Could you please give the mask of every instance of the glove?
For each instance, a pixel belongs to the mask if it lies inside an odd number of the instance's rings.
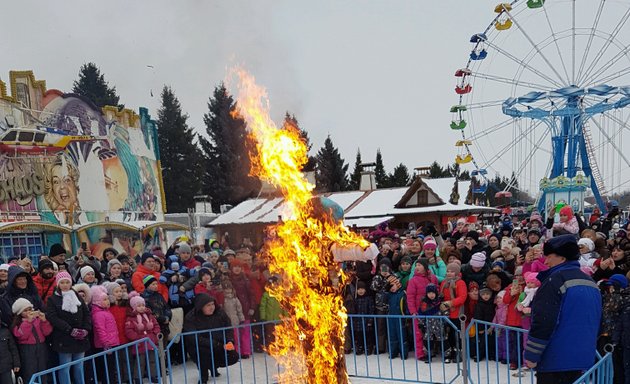
[[[145,331],[145,327],[144,323],[140,322],[138,323],[137,323],[136,327],[137,331],[141,332]]]
[[[153,322],[149,322],[146,326],[145,328],[147,331],[151,331],[153,328],[154,327]]]
[[[232,351],[236,349],[235,348],[232,342],[228,342],[228,343],[224,345],[224,349],[228,351]]]
[[[83,329],[75,328],[73,328],[71,332],[71,336],[76,339],[78,340],[82,340],[86,338],[88,334],[88,331]]]

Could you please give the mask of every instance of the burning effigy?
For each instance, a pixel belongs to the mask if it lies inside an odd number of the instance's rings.
[[[269,116],[269,104],[266,91],[257,85],[253,77],[244,70],[238,69],[233,71],[238,79],[237,114],[247,122],[250,137],[256,145],[252,155],[252,174],[278,187],[285,198],[282,219],[275,227],[274,236],[266,244],[270,273],[280,275],[280,283],[269,288],[269,293],[278,300],[287,314],[276,328],[274,341],[267,349],[283,368],[277,377],[278,383],[339,384],[348,382],[343,348],[344,342],[344,329],[347,317],[340,291],[343,286],[345,277],[339,265],[339,261],[355,259],[369,260],[375,258],[377,252],[364,238],[344,227],[342,221],[343,211],[331,201],[313,196],[314,185],[307,181],[301,170],[307,160],[307,148],[297,129],[291,126],[278,128]]]

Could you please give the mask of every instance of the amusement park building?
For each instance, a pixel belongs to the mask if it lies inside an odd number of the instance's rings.
[[[8,84],[0,80],[0,258],[26,255],[36,261],[41,254],[45,254],[52,243],[61,242],[67,250],[75,250],[84,244],[96,255],[110,246],[134,256],[150,245],[163,243],[165,229],[183,230],[186,226],[164,222],[164,199],[156,127],[145,108],[140,108],[138,114],[130,110],[107,106],[100,109],[84,97],[46,88],[45,81],[35,79],[32,71],[10,71]]]
[[[499,213],[496,208],[466,204],[464,200],[470,189],[470,181],[457,181],[453,178],[428,179],[417,176],[409,187],[376,189],[321,194],[342,207],[344,211],[344,225],[360,229],[373,227],[388,221],[390,228],[405,230],[409,222],[431,221],[443,227],[447,221],[463,216]],[[226,232],[235,238],[248,237],[255,241],[260,241],[265,227],[278,222],[285,211],[283,197],[271,196],[246,200],[207,225],[219,236]]]

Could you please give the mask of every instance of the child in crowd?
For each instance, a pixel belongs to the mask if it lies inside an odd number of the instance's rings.
[[[107,289],[103,286],[92,286],[91,291],[92,300],[91,307],[92,322],[94,334],[93,341],[97,353],[120,345],[120,340],[118,334],[118,328],[114,316],[110,311],[110,302]],[[102,359],[97,359],[96,364],[97,377],[106,378],[108,382],[117,382],[116,367],[116,359],[111,356],[106,355],[105,357],[107,368],[106,370]]]
[[[432,358],[438,354],[441,342],[445,338],[443,321],[438,318],[427,318],[419,320],[419,327],[423,334],[423,342],[426,353],[424,359],[425,363],[430,363]],[[431,283],[426,286],[426,292],[417,315],[424,316],[440,316],[440,307],[442,300],[437,285]]]
[[[388,309],[387,292],[388,294],[387,280],[391,274],[391,265],[388,259],[383,259],[379,267],[379,273],[373,277],[371,284],[371,289],[375,294],[375,307],[377,315],[384,315],[388,314],[389,307]],[[376,343],[377,353],[384,353],[386,350],[388,329],[387,331],[386,319],[381,317],[382,318],[377,318],[376,325],[377,338]]]
[[[21,362],[19,375],[25,383],[29,383],[33,374],[40,371],[47,369],[48,355],[47,346],[45,339],[52,331],[52,326],[47,320],[45,314],[40,311],[35,311],[31,302],[24,298],[18,298],[12,306],[12,311],[15,316],[13,322],[12,331],[19,350],[20,357],[19,361]]]
[[[440,304],[440,310],[447,313],[450,319],[457,322],[460,315],[463,314],[465,302],[468,296],[466,284],[461,278],[461,265],[456,263],[451,263],[447,265],[447,272],[446,277],[440,286],[440,291],[444,301]],[[456,332],[452,327],[446,327],[448,332],[447,335],[447,341],[448,349],[445,353],[444,362],[448,363],[458,359],[459,353],[459,344]]]
[[[269,294],[268,290],[265,290],[261,299],[261,302],[259,306],[260,317],[262,322],[266,322],[279,321],[285,313],[278,300]],[[264,325],[263,341],[264,345],[267,346],[274,341],[274,337],[275,323],[268,323]],[[267,284],[273,287],[279,283],[279,277],[275,276],[271,276],[268,280]]]
[[[153,275],[148,275],[143,278],[143,282],[145,289],[141,295],[145,302],[146,307],[150,310],[152,314],[156,319],[159,325],[161,334],[167,338],[169,334],[169,323],[172,316],[171,308],[166,302],[163,297],[158,291],[158,281]]]
[[[251,347],[251,336],[250,327],[248,325],[253,317],[256,304],[253,297],[252,285],[249,279],[245,274],[243,270],[244,265],[242,261],[238,259],[233,259],[230,264],[231,272],[229,276],[229,279],[237,297],[242,307],[242,311],[244,316],[244,323],[246,326],[239,328],[240,339],[239,349],[240,355],[243,360],[249,358],[252,352]]]
[[[222,286],[224,297],[223,309],[228,316],[232,327],[235,327],[234,332],[235,348],[239,351],[239,343],[243,342],[240,338],[240,330],[239,326],[245,322],[245,319],[242,306],[238,298],[235,293],[234,289],[230,283],[227,280]]]
[[[520,295],[523,291],[523,289],[520,277],[515,277],[514,281],[504,290],[505,294],[502,300],[507,306],[506,326],[517,328],[522,328],[522,313],[518,311],[517,306]],[[516,331],[506,329],[507,333],[509,353],[508,359],[509,359],[510,370],[515,370],[519,368],[517,364],[519,360],[519,351],[517,350],[518,344],[517,339],[521,335]]]
[[[131,341],[135,341],[144,338],[149,338],[155,345],[159,344],[157,335],[160,333],[160,328],[157,320],[146,306],[144,298],[135,292],[130,293],[130,303],[131,309],[128,313],[125,323],[125,333],[127,338]],[[133,379],[142,382],[142,377],[150,376],[152,382],[157,382],[157,371],[159,368],[155,360],[154,349],[152,345],[148,343],[141,343],[132,349],[132,363]]]
[[[471,343],[471,350],[470,352],[471,358],[477,357],[479,362],[488,356],[494,356],[494,339],[487,335],[487,331],[490,326],[485,324],[478,324],[476,327],[475,343]],[[495,315],[496,308],[493,299],[493,293],[491,289],[487,287],[483,287],[478,294],[478,300],[474,309],[473,318],[480,321],[491,323]]]
[[[387,319],[388,335],[388,347],[390,359],[400,356],[403,361],[408,358],[408,345],[406,332],[403,328],[405,321],[399,316],[406,315],[406,309],[404,305],[405,293],[399,280],[395,275],[390,275],[387,280],[387,284],[388,292],[386,296],[389,310],[387,314],[395,316]]]
[[[553,236],[556,236],[564,234],[572,234],[577,235],[579,231],[579,225],[575,216],[573,210],[570,205],[564,205],[560,210],[559,214],[560,218],[558,223],[553,223],[554,214],[550,215],[549,220],[548,218],[547,228],[552,229],[553,233]]]
[[[426,287],[430,284],[438,285],[438,280],[429,268],[428,260],[425,258],[421,258],[416,261],[414,270],[414,274],[409,283],[406,294],[407,296],[407,303],[410,313],[414,315],[419,314],[420,307],[426,293]],[[419,319],[415,318],[413,320],[413,329],[415,337],[415,351],[416,359],[423,359],[425,356],[423,348],[423,337],[418,323]]]
[[[375,310],[374,297],[367,294],[367,288],[365,282],[359,280],[357,284],[355,304],[355,312],[359,317],[354,318],[352,323],[353,327],[353,335],[356,355],[360,355],[364,353],[370,355],[374,353],[375,344],[374,339],[374,318],[370,316],[375,314]]]
[[[56,276],[57,287],[54,294],[47,301],[46,317],[53,327],[51,336],[52,350],[58,353],[59,363],[61,365],[83,358],[86,351],[90,349],[89,333],[93,330],[90,312],[85,302],[72,288],[72,280],[70,274],[65,271],[60,271]],[[66,367],[59,372],[59,384],[79,383],[83,382],[84,378],[83,364],[74,364],[72,368],[72,381],[70,377],[70,367]]]

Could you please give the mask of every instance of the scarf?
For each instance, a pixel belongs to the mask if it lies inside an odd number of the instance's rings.
[[[525,295],[526,295],[522,302],[521,303],[523,307],[529,307],[535,295],[538,288],[530,288],[526,287],[524,290]]]
[[[455,289],[457,281],[460,280],[460,276],[459,275],[453,278],[447,278],[443,281],[447,282],[445,286],[450,289]],[[454,299],[454,297],[450,298],[453,299]]]
[[[76,294],[71,288],[69,291],[61,292],[62,298],[62,310],[68,312],[73,313],[77,313],[78,309],[82,305]]]

